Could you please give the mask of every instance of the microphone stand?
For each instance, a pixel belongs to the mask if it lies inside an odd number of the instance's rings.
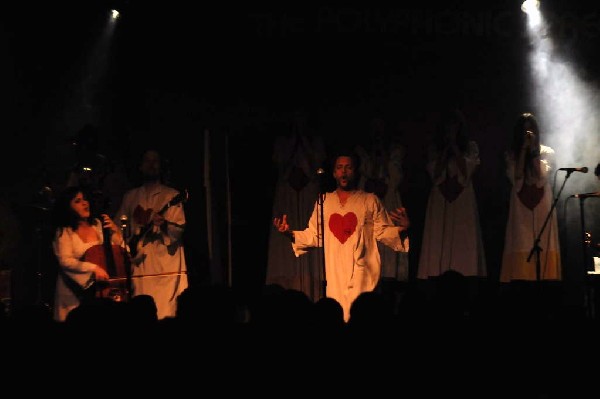
[[[42,247],[43,243],[42,237],[43,231],[42,227],[37,226],[34,231],[35,236],[36,254],[36,298],[35,305],[43,306],[44,308],[49,309],[50,305],[44,300],[43,283],[44,278],[42,254]]]
[[[588,247],[591,243],[591,236],[585,231],[585,227],[584,204],[585,197],[580,197],[580,220],[582,240],[582,252],[583,256],[584,272],[591,271],[589,270],[594,270],[593,261],[590,265],[590,259],[588,258],[589,254],[588,251]]]
[[[122,216],[120,222],[121,220],[121,227],[123,242],[124,260],[126,279],[126,294],[128,303],[132,298],[133,295],[131,262],[130,256],[131,257],[127,244],[128,240],[127,229],[128,226],[126,217]]]
[[[321,238],[321,243],[322,249],[321,253],[322,263],[322,273],[323,277],[322,282],[322,298],[326,298],[326,292],[327,282],[326,275],[325,252],[325,241],[324,234],[325,236],[324,225],[324,209],[325,191],[320,184],[318,198],[317,200],[318,210],[320,213],[320,222],[319,231]]]
[[[588,314],[591,319],[595,318],[595,295],[593,284],[591,289],[588,289],[588,271],[595,269],[593,261],[589,253],[588,248],[591,244],[591,234],[585,231],[584,201],[587,197],[583,196],[579,197],[580,201],[580,220],[582,239],[583,270],[584,286],[587,290],[584,294],[586,299],[583,301],[587,303],[588,310]]]
[[[530,262],[531,258],[535,252],[536,256],[536,280],[540,281],[541,276],[540,275],[541,270],[540,253],[542,249],[539,245],[540,240],[542,235],[553,212],[555,208],[559,198],[563,190],[567,180],[571,176],[572,171],[567,171],[567,173],[560,189],[557,195],[554,199],[552,205],[540,230],[537,237],[534,242],[532,249],[531,249],[526,262]]]

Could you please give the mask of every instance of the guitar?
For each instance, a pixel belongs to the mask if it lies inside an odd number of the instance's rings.
[[[129,251],[132,258],[136,258],[139,252],[140,247],[140,243],[145,235],[150,231],[153,225],[153,221],[151,221],[142,227],[138,233],[130,238],[129,242]],[[187,201],[189,197],[187,190],[184,190],[184,192],[180,192],[174,197],[156,213],[163,216],[166,211],[171,207],[180,203],[183,203]]]

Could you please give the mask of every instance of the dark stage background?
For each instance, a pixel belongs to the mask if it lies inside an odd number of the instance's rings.
[[[498,279],[506,217],[508,188],[501,157],[518,114],[537,110],[529,88],[524,18],[518,1],[474,2],[445,2],[443,6],[413,5],[302,6],[288,5],[267,6],[221,2],[217,4],[179,2],[113,2],[123,7],[122,18],[109,30],[106,1],[10,5],[3,13],[0,28],[3,129],[1,196],[3,217],[0,269],[12,271],[13,303],[50,299],[52,284],[44,186],[59,192],[77,156],[72,141],[83,126],[90,123],[99,130],[99,152],[107,157],[123,175],[131,179],[137,148],[147,142],[160,144],[169,157],[172,185],[188,190],[186,248],[193,282],[228,281],[247,296],[259,292],[264,282],[275,174],[272,156],[274,137],[289,134],[289,123],[294,110],[305,110],[312,133],[323,137],[328,149],[341,145],[368,143],[369,122],[376,116],[384,119],[390,132],[400,135],[408,151],[401,194],[412,217],[411,274],[415,275],[429,183],[424,167],[425,143],[441,109],[459,105],[471,126],[472,138],[479,142],[482,164],[474,183],[479,201],[491,282]],[[573,1],[566,5],[554,0],[543,4],[555,17],[556,50],[573,61],[587,85],[598,85],[600,15],[594,2]],[[561,200],[557,208],[562,226],[565,284],[573,288],[573,302],[579,303],[583,276],[578,204]],[[215,243],[214,258],[208,259],[204,131],[209,130]],[[597,190],[594,174],[573,176],[562,195]],[[594,203],[588,202],[588,221],[593,234],[596,223]],[[230,241],[226,204],[231,203]],[[576,214],[574,223],[565,218],[566,213]],[[123,183],[116,181],[115,197]]]

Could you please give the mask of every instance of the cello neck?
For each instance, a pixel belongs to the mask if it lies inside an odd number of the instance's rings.
[[[109,228],[102,228],[103,236],[103,247],[105,255],[106,265],[106,270],[109,276],[115,276],[117,273],[113,251],[111,238],[112,232]]]

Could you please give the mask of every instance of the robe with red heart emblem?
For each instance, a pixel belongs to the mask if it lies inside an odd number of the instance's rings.
[[[506,228],[500,279],[501,282],[509,282],[513,280],[537,280],[537,256],[533,256],[527,261],[530,253],[552,206],[553,196],[552,188],[548,180],[551,175],[554,156],[554,150],[541,144],[540,157],[533,160],[540,164],[540,176],[530,172],[524,174],[522,178],[515,178],[515,157],[508,152],[505,157],[507,175],[512,185],[510,198],[509,213]],[[540,238],[539,246],[540,280],[561,280],[561,264],[558,225],[556,210],[554,210]]]
[[[143,294],[152,296],[157,307],[157,315],[159,319],[176,316],[177,298],[188,286],[187,269],[183,244],[183,237],[185,222],[185,215],[182,203],[169,207],[163,215],[168,222],[166,230],[162,231],[153,227],[146,233],[140,241],[141,246],[137,256],[132,261],[133,286],[134,296]],[[130,223],[131,234],[138,234],[141,229],[151,222],[153,213],[157,212],[173,199],[179,192],[173,188],[161,184],[153,187],[141,186],[130,190],[125,194],[117,215],[126,215]]]
[[[361,146],[356,146],[356,152],[360,158],[360,178],[358,184],[358,188],[375,194],[380,198],[388,212],[404,206],[403,205],[399,187],[404,177],[403,163],[406,153],[405,148],[397,142],[392,141],[389,145],[378,145],[376,141],[370,150]],[[381,259],[381,277],[389,281],[409,281],[409,258],[407,253],[395,251],[384,244],[379,243],[378,247]]]
[[[463,172],[452,158],[440,175],[435,175],[436,165],[439,161],[439,155],[432,149],[429,154],[429,161],[427,165],[427,170],[432,180],[432,186],[428,199],[417,277],[421,279],[438,276],[449,270],[453,270],[470,277],[485,277],[487,273],[485,254],[480,225],[480,220],[477,201],[472,181],[472,177],[480,163],[478,146],[474,141],[470,141],[463,156],[466,168]]]
[[[323,164],[326,157],[324,143],[320,136],[278,136],[275,140],[273,151],[273,161],[278,171],[278,175],[274,190],[272,209],[272,217],[279,217],[283,214],[287,214],[287,221],[292,228],[302,228],[310,217],[314,203],[318,196],[320,188],[316,169]],[[269,231],[266,274],[265,283],[278,285],[286,289],[291,289],[303,292],[314,302],[321,298],[322,284],[322,265],[320,252],[313,251],[305,256],[297,257],[290,250],[288,238],[279,233],[275,228]]]
[[[345,320],[349,320],[350,305],[360,293],[373,290],[379,281],[381,274],[381,261],[376,242],[380,242],[399,252],[409,252],[409,238],[400,239],[400,228],[394,225],[380,199],[374,194],[357,190],[342,204],[337,192],[327,193],[323,202],[324,218],[324,228],[326,296],[336,299],[343,307]],[[319,206],[317,203],[305,230],[294,232],[295,241],[292,245],[296,256],[306,254],[311,247],[321,246],[320,240],[321,222]]]

